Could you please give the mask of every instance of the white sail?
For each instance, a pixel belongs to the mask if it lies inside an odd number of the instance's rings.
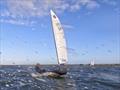
[[[90,64],[92,66],[94,66],[94,60],[92,60]]]
[[[64,32],[60,22],[58,18],[52,10],[50,11],[51,13],[52,25],[53,27],[54,37],[56,49],[58,62],[60,64],[66,64],[67,62],[67,52],[66,43],[64,35]]]

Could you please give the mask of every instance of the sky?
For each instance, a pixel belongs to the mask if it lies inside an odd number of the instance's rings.
[[[120,27],[120,0],[0,0],[0,64],[34,64],[38,63],[45,64],[57,64],[57,60],[55,47],[53,34],[50,15],[50,10],[52,9],[56,14],[59,18],[63,27],[67,44],[68,60],[68,64],[88,64],[91,62],[90,61],[94,60],[96,64],[109,64],[120,63]]]

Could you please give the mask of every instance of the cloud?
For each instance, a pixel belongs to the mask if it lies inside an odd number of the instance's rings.
[[[50,9],[52,9],[56,11],[57,13],[61,13],[69,7],[69,4],[64,1],[60,0],[1,0],[1,4],[0,5],[2,5],[2,8],[0,8],[0,13],[1,11],[0,15],[0,17],[1,15],[0,20],[1,18],[5,20],[1,20],[1,22],[12,23],[10,24],[24,25],[29,24],[29,21],[31,21],[30,23],[34,21],[35,20],[31,20],[31,18],[37,18],[41,17],[46,16],[49,14]]]
[[[19,23],[21,25],[25,25],[20,22],[17,23],[17,20],[21,21],[23,20],[24,22],[24,19],[29,21],[29,19],[34,18],[39,18],[49,15],[50,8],[51,10],[52,8],[55,12],[59,13],[62,13],[66,11],[73,13],[77,11],[81,10],[81,8],[83,8],[89,11],[92,10],[93,10],[100,7],[101,5],[101,3],[106,3],[110,5],[116,5],[116,2],[112,0],[1,0],[0,3],[1,8],[0,9],[0,17],[2,17],[2,19],[7,19],[12,18],[8,21],[4,21],[7,22],[17,24]],[[3,18],[6,17],[8,18]],[[67,25],[66,27],[68,27]]]
[[[51,10],[49,9],[53,9],[58,12],[62,12],[68,8],[69,6],[69,4],[64,1],[60,0],[6,0],[4,1],[2,0],[2,2],[7,2],[4,4],[7,4],[3,7],[6,7],[3,9],[5,9],[4,15],[6,15],[5,13],[8,13],[6,14],[11,16],[12,14],[14,17],[18,17],[22,18],[27,17],[39,17],[44,16],[49,14],[47,13]]]
[[[71,5],[70,9],[72,10],[70,11],[75,11],[79,10],[83,7],[84,7],[88,9],[94,9],[99,7],[100,6],[98,2],[94,0],[78,0],[72,5]]]
[[[12,15],[22,17],[20,18],[28,17],[41,16],[45,14],[46,13],[41,13],[42,11],[41,12],[42,8],[43,7],[39,7],[41,4],[38,6],[37,3],[38,2],[34,2],[37,0],[7,0],[7,4],[9,4],[6,6],[10,8],[8,9],[11,14]]]
[[[71,25],[65,24],[61,25],[63,26],[63,28],[67,29],[71,29],[75,28]]]
[[[3,0],[0,2],[5,2],[3,3],[4,5],[4,12],[2,9],[3,13],[2,11],[2,16],[6,15],[7,16],[11,16],[15,18],[20,17],[18,18],[33,17],[41,17],[47,15],[49,14],[47,13],[51,10],[49,9],[52,9],[59,13],[64,12],[66,10],[70,11],[74,11],[79,10],[81,6],[84,6],[89,9],[89,8],[92,9],[93,9],[99,6],[99,5],[96,1],[92,0],[78,0],[76,1],[72,0],[73,2],[74,3],[70,3],[70,1],[66,0]]]
[[[86,8],[91,9],[97,8],[101,6],[95,1],[89,1],[91,2],[87,3]]]
[[[116,4],[118,3],[114,0],[100,0],[100,2],[106,4],[114,6],[118,5]]]
[[[27,21],[23,20],[19,20],[9,19],[0,19],[0,23],[8,23],[16,25],[21,25],[28,26],[32,26],[36,23],[33,21],[29,21],[25,20]]]

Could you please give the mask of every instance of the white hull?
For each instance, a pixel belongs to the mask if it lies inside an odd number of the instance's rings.
[[[58,77],[62,76],[58,74],[53,72],[47,72],[43,73],[39,74],[41,73],[32,73],[31,76],[35,78],[46,77]]]

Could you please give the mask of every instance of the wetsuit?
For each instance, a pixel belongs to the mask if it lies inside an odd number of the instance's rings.
[[[35,67],[36,72],[41,73],[47,72],[45,71],[47,70],[40,68],[42,67],[36,66]]]

